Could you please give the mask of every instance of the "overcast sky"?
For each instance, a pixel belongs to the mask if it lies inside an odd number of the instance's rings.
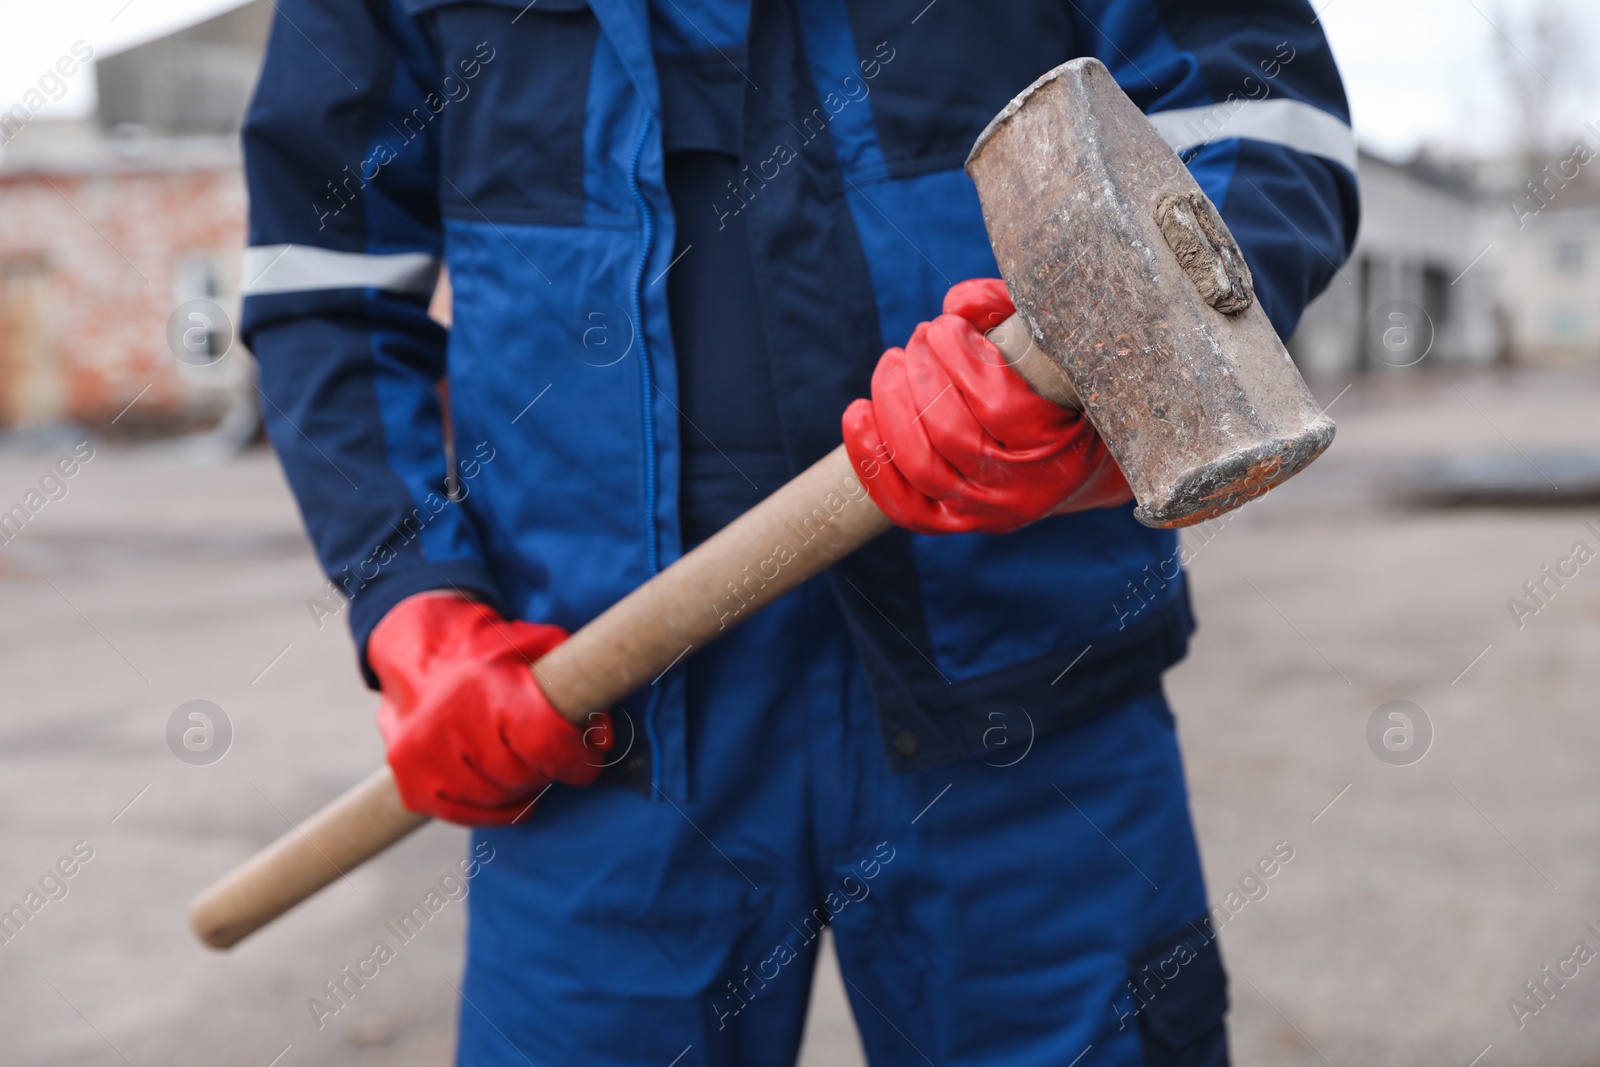
[[[1347,83],[1362,145],[1389,156],[1405,156],[1426,143],[1488,156],[1504,145],[1516,125],[1513,110],[1507,107],[1494,49],[1499,29],[1520,42],[1511,14],[1534,6],[1533,0],[1315,0]],[[240,0],[0,0],[0,110],[18,101],[75,41],[84,41],[99,54],[110,54],[237,5]],[[1600,69],[1600,4],[1592,0],[1566,0],[1580,30],[1573,35],[1581,59],[1576,70]],[[1560,90],[1571,126],[1600,118],[1600,77],[1587,77],[1588,84],[1574,84],[1582,74],[1551,78]],[[45,115],[87,115],[94,106],[93,76],[80,73],[69,79],[64,97],[48,105]]]

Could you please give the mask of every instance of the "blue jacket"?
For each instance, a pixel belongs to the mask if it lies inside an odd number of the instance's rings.
[[[1049,68],[1083,54],[1100,58],[1188,163],[1246,251],[1262,302],[1283,336],[1348,255],[1358,220],[1350,116],[1332,57],[1306,0],[1082,0],[998,4],[967,0],[722,0],[652,4],[639,0],[282,0],[244,134],[251,221],[242,334],[259,360],[266,421],[326,570],[348,598],[357,644],[398,599],[432,587],[476,592],[515,616],[577,628],[681,554],[676,363],[662,277],[671,264],[675,223],[662,178],[660,54],[716,49],[744,81],[744,180],[709,211],[742,213],[750,239],[788,463],[797,471],[839,443],[841,411],[867,388],[878,354],[935,313],[953,281],[998,274],[963,161],[977,133],[1012,96]],[[1173,533],[1142,528],[1125,508],[1048,519],[1008,536],[888,534],[833,569],[832,582],[872,681],[887,752],[897,770],[930,766],[981,751],[992,714],[1023,710],[1042,733],[1158,686],[1160,673],[1182,655],[1192,626]],[[681,668],[627,704],[642,724],[654,782],[672,796],[687,790]],[[442,261],[454,286],[454,327],[446,333],[424,311]]]

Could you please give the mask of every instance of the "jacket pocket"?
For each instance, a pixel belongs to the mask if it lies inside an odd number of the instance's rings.
[[[1073,5],[944,0],[937,17],[908,28],[906,6],[874,0],[845,0],[861,70],[871,86],[871,106],[883,158],[890,176],[897,179],[962,166],[977,136],[1013,97],[1050,69],[1081,54],[1072,23]]]
[[[419,17],[428,34],[444,78],[445,105],[441,117],[441,199],[446,216],[471,220],[546,225],[578,226],[584,222],[585,106],[600,27],[591,9],[576,0],[539,0],[538,4],[449,0],[408,0],[426,7]]]
[[[1217,943],[1208,923],[1203,917],[1141,948],[1131,959],[1128,985],[1114,1008],[1123,1028],[1136,1018],[1145,1067],[1228,1067],[1228,1057],[1224,1017],[1228,1007],[1227,980]]]

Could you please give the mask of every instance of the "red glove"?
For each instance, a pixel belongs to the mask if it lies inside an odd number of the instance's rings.
[[[377,719],[405,808],[465,825],[505,824],[520,820],[533,798],[554,781],[585,786],[597,778],[613,739],[609,715],[597,712],[589,729],[579,729],[554,710],[536,682],[530,665],[569,636],[560,627],[505,620],[489,607],[455,595],[423,594],[402,600],[380,622],[368,639],[368,660],[381,683],[383,697]]]
[[[872,399],[854,401],[843,415],[844,443],[873,500],[897,525],[925,534],[960,532],[1005,533],[1052,514],[1120,505],[1132,498],[1131,490],[1091,423],[1081,413],[1067,410],[1037,395],[984,334],[1016,311],[1001,280],[978,278],[955,285],[944,298],[944,315],[917,327],[905,349],[891,348],[881,358],[872,379]]]

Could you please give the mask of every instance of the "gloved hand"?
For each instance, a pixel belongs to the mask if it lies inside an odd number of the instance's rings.
[[[598,778],[613,737],[609,715],[599,712],[586,730],[572,724],[555,711],[537,684],[530,665],[569,636],[560,627],[505,620],[487,606],[453,594],[424,593],[402,600],[376,625],[368,640],[368,660],[381,683],[383,698],[377,718],[404,807],[466,826],[517,822],[535,796],[553,782],[584,786]]]
[[[879,361],[872,380],[872,400],[855,400],[842,417],[845,446],[872,499],[895,524],[925,534],[960,532],[1005,533],[1049,515],[1122,504],[1133,498],[1130,488],[1092,425],[1081,413],[1067,410],[1037,395],[984,334],[1015,312],[1002,280],[978,279],[956,284],[944,298],[944,315],[917,327],[905,349],[890,348]]]

